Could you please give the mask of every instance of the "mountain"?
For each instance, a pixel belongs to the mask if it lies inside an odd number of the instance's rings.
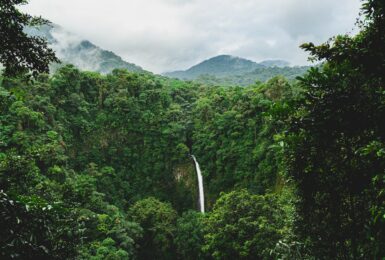
[[[90,71],[94,71],[106,74],[117,68],[127,69],[128,71],[139,72],[145,72],[142,68],[132,63],[124,61],[121,57],[110,51],[105,50],[99,47],[87,40],[81,38],[74,34],[64,30],[64,29],[57,25],[45,25],[38,28],[25,28],[26,33],[32,36],[37,36],[46,38],[50,46],[56,53],[58,57],[62,62],[64,64],[72,64],[83,70]],[[53,69],[58,65],[52,65]]]
[[[279,67],[275,66],[273,67],[264,67],[258,68],[253,71],[237,75],[231,75],[222,77],[218,77],[213,75],[203,74],[193,80],[200,83],[212,85],[229,86],[248,86],[256,83],[257,81],[264,82],[274,77],[279,76],[283,76],[290,81],[295,80],[299,76],[303,76],[311,66]]]
[[[259,63],[242,58],[228,55],[221,55],[206,60],[184,71],[177,71],[165,73],[163,75],[184,80],[194,80],[202,83],[218,85],[236,85],[245,86],[253,84],[257,81],[261,81],[263,82],[273,77],[280,75],[284,76],[290,80],[292,80],[299,76],[301,76],[311,67],[307,66],[297,66],[291,67],[288,61],[280,60],[267,60]]]
[[[218,85],[237,85],[244,86],[252,84],[256,81],[265,81],[277,75],[283,75],[289,79],[293,79],[304,74],[309,67],[289,67],[289,62],[282,60],[267,60],[259,63],[246,59],[229,55],[220,55],[215,57],[208,59],[186,70],[163,73],[164,76],[186,80],[195,80],[202,83]],[[56,53],[62,64],[52,64],[51,69],[54,70],[63,64],[72,64],[82,70],[99,72],[103,74],[109,73],[114,69],[119,68],[126,69],[133,72],[146,72],[142,68],[132,63],[125,61],[121,57],[110,51],[102,49],[91,42],[65,30],[61,27],[57,25],[46,25],[36,28],[29,27],[24,30],[30,35],[46,38],[50,46]]]
[[[183,79],[194,79],[202,75],[207,74],[217,76],[225,76],[233,74],[237,74],[251,71],[257,68],[262,66],[252,61],[245,59],[228,55],[221,55],[209,59],[202,62],[184,71],[179,71],[164,73],[165,76],[173,77]]]
[[[282,60],[266,60],[261,62],[258,64],[268,67],[289,67],[290,65],[290,63],[286,61]]]

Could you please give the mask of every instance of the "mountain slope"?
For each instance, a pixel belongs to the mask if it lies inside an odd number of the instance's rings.
[[[194,79],[202,75],[207,74],[217,76],[225,76],[242,73],[249,72],[257,68],[263,67],[263,65],[260,65],[252,61],[245,59],[228,55],[221,55],[209,59],[202,62],[184,71],[179,71],[164,73],[165,76],[173,77],[183,79]]]
[[[258,81],[264,82],[274,77],[279,75],[284,77],[289,80],[295,80],[299,76],[303,76],[310,67],[310,66],[279,67],[278,67],[277,66],[273,67],[264,67],[258,68],[253,71],[237,75],[231,75],[222,77],[218,77],[213,75],[201,75],[193,80],[198,82],[211,85],[232,86],[236,85],[241,86],[248,86],[253,84]]]
[[[266,60],[259,63],[260,64],[267,67],[289,67],[290,65],[290,63],[284,60]]]
[[[255,81],[261,81],[263,82],[275,76],[281,75],[291,80],[303,75],[310,67],[308,66],[300,66],[290,67],[288,62],[283,60],[267,60],[260,63],[238,57],[227,55],[221,55],[208,59],[184,71],[179,71],[164,73],[165,76],[186,80],[195,80],[202,83],[218,85],[235,85],[246,86],[255,83]]]
[[[110,72],[116,68],[120,68],[135,72],[145,72],[142,68],[132,63],[127,62],[113,52],[102,49],[92,43],[64,30],[64,29],[56,25],[45,25],[37,29],[35,28],[26,28],[26,32],[30,35],[35,36],[39,36],[47,39],[51,48],[55,51],[59,59],[65,64],[72,64],[83,70],[99,72],[105,74]],[[56,65],[52,66],[56,68]]]

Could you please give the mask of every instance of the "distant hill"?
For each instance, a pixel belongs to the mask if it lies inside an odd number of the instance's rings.
[[[282,75],[289,79],[293,79],[304,74],[308,70],[308,66],[298,67],[290,67],[289,62],[282,60],[267,60],[259,63],[246,59],[229,55],[220,55],[215,57],[208,59],[186,70],[163,73],[164,76],[186,80],[194,80],[201,83],[219,85],[237,85],[244,86],[252,84],[258,81],[265,81],[277,75]],[[51,48],[55,51],[62,64],[52,64],[50,68],[54,70],[63,64],[72,64],[83,70],[99,72],[105,74],[109,73],[114,69],[119,68],[126,69],[133,72],[146,72],[141,67],[123,60],[121,57],[110,51],[102,49],[91,42],[63,29],[63,28],[57,25],[45,25],[38,28],[26,28],[25,30],[29,35],[42,37],[47,39]]]
[[[164,73],[165,76],[186,80],[194,80],[203,83],[221,85],[239,85],[244,86],[252,84],[257,81],[261,81],[263,82],[275,76],[281,75],[284,76],[290,80],[302,75],[311,67],[307,66],[298,66],[290,67],[289,62],[282,60],[267,60],[259,63],[238,57],[227,55],[221,55],[208,59],[184,71],[177,71]]]
[[[290,63],[286,61],[282,60],[265,60],[267,61],[263,61],[258,64],[268,67],[289,67],[290,65]]]
[[[255,69],[263,66],[249,60],[241,58],[228,55],[221,55],[209,59],[202,62],[184,71],[179,71],[164,73],[165,76],[173,77],[181,79],[194,79],[202,75],[207,74],[217,76],[224,76],[233,75],[241,73],[253,71]]]
[[[256,83],[257,81],[264,82],[274,77],[279,75],[283,76],[289,80],[295,80],[299,76],[303,76],[310,67],[310,66],[281,67],[275,67],[268,67],[258,68],[251,72],[241,74],[237,75],[231,75],[223,77],[219,77],[212,75],[207,74],[201,75],[193,80],[197,82],[203,83],[211,85],[232,86],[236,85],[241,86],[248,86]]]
[[[145,72],[142,68],[132,63],[124,61],[121,57],[110,51],[105,50],[95,45],[89,41],[81,38],[76,35],[71,33],[56,25],[45,25],[38,28],[25,28],[26,32],[30,35],[46,38],[49,43],[51,48],[55,51],[59,59],[65,64],[72,64],[83,70],[99,72],[105,74],[110,72],[116,68],[120,68],[135,72]],[[58,65],[52,65],[53,69]]]

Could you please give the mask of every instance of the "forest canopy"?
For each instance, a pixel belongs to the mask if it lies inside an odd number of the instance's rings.
[[[340,35],[321,45],[305,44],[301,47],[324,65],[309,69],[304,76],[294,80],[279,76],[244,87],[208,85],[198,81],[183,81],[145,72],[131,72],[119,68],[106,75],[81,70],[71,65],[65,65],[52,74],[45,73],[54,54],[42,41],[35,39],[47,59],[37,59],[40,65],[27,65],[22,58],[8,62],[1,60],[5,68],[0,80],[0,252],[1,259],[381,259],[385,257],[385,81],[385,4],[380,0],[367,0],[362,2],[362,14],[358,22],[359,32],[355,35]],[[26,41],[31,41],[19,29],[36,19],[21,13],[14,7],[26,1],[1,1],[1,18],[12,12],[17,14],[16,33],[7,34],[9,19],[0,19],[1,34],[19,36]],[[203,175],[207,213],[198,212],[198,184],[192,154],[198,159]],[[26,44],[2,50],[0,57],[5,53],[36,55]],[[36,77],[30,78],[26,69]]]

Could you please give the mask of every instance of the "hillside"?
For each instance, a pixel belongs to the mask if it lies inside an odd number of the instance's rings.
[[[257,68],[252,71],[237,75],[231,75],[222,77],[218,77],[214,75],[205,74],[200,76],[195,79],[197,82],[211,85],[230,86],[238,85],[239,86],[248,86],[253,84],[257,82],[264,82],[270,79],[279,75],[282,76],[291,81],[296,79],[299,76],[303,76],[310,67],[311,66],[297,66],[293,67],[263,67]]]
[[[259,64],[263,65],[267,67],[289,67],[290,65],[290,63],[284,60],[266,60],[259,63]]]
[[[221,55],[206,60],[184,71],[179,71],[164,73],[164,75],[181,79],[194,79],[204,74],[208,74],[218,76],[224,76],[238,74],[251,71],[257,68],[262,66],[252,61],[245,59],[228,55]]]
[[[27,28],[26,30],[29,35],[43,37],[49,42],[50,46],[56,53],[58,57],[62,62],[64,64],[72,64],[83,70],[99,72],[103,74],[106,74],[117,68],[124,69],[134,72],[143,72],[144,70],[140,67],[132,63],[125,61],[119,56],[112,52],[101,48],[89,41],[81,38],[74,34],[64,30],[63,28],[57,25],[46,25],[38,28]],[[51,66],[55,71],[58,66],[56,64]]]
[[[289,67],[289,62],[282,60],[267,60],[259,63],[246,59],[229,55],[220,55],[215,57],[208,59],[186,70],[164,73],[163,76],[185,80],[195,80],[201,83],[213,85],[223,85],[227,86],[234,85],[247,86],[259,81],[263,82],[278,75],[282,75],[291,80],[303,75],[309,67],[305,66],[301,67]],[[110,51],[102,49],[91,42],[80,37],[68,31],[57,25],[46,25],[36,28],[27,27],[26,31],[29,35],[42,37],[48,40],[50,46],[56,53],[62,64],[52,64],[50,69],[54,71],[64,64],[72,64],[81,69],[81,70],[98,72],[106,75],[116,68],[123,69],[133,72],[145,72],[142,68],[132,63],[125,61],[121,57]]]
[[[300,66],[290,67],[288,61],[278,60],[268,60],[257,63],[253,61],[238,57],[227,55],[221,55],[208,59],[184,71],[179,71],[164,73],[165,76],[186,80],[195,80],[202,83],[217,85],[234,85],[247,86],[259,81],[263,82],[275,76],[282,75],[291,80],[303,75],[310,67],[308,66]]]

